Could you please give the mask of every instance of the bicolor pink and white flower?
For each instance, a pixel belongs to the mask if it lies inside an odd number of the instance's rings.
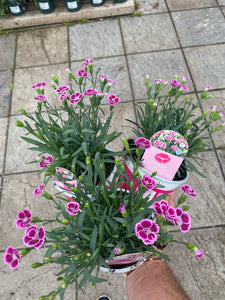
[[[196,248],[195,253],[198,258],[202,258],[202,257],[204,254],[204,252],[198,249],[197,250]]]
[[[183,192],[188,195],[188,196],[197,198],[197,195],[195,190],[189,185],[185,184],[186,185],[183,185],[180,187]]]
[[[77,213],[79,210],[79,203],[72,201],[68,203],[67,202],[67,207],[66,209],[69,214],[73,215],[77,215]]]
[[[138,138],[135,142],[135,143],[137,147],[141,147],[143,149],[149,149],[151,147],[151,143],[150,140],[147,139],[143,137]]]
[[[81,69],[77,71],[77,75],[80,77],[87,77],[88,76],[88,72],[85,71],[87,70]]]
[[[187,90],[185,91],[189,90],[188,86],[186,85],[181,85],[180,88],[182,90]]]
[[[120,248],[118,247],[116,248],[114,248],[114,252],[116,255],[120,253]]]
[[[143,175],[143,177],[141,179],[141,184],[145,187],[150,190],[153,189],[156,185],[156,183],[154,179],[152,178],[150,177],[152,176],[145,174],[147,175]]]
[[[26,230],[23,241],[26,246],[30,247],[34,247],[37,249],[41,247],[44,242],[45,235],[45,231],[43,227],[40,227],[38,230],[37,226],[33,225]]]
[[[94,59],[92,58],[87,58],[82,64],[83,66],[87,66],[88,64],[92,63]]]
[[[82,94],[78,92],[75,93],[70,96],[71,101],[70,99],[70,103],[73,104],[77,103],[83,98],[83,94]]]
[[[99,93],[99,91],[91,88],[90,88],[86,90],[87,91],[83,93],[84,96],[88,96],[89,97]]]
[[[137,235],[138,239],[142,239],[143,243],[147,245],[150,245],[155,243],[157,239],[157,234],[159,231],[159,226],[153,221],[149,219],[143,219],[141,222],[136,224],[135,229],[136,237]]]
[[[21,260],[21,257],[18,250],[16,248],[9,246],[6,250],[4,256],[4,260],[5,264],[9,264],[11,268],[11,269],[15,269],[18,265],[20,260]]]
[[[17,228],[19,229],[23,229],[27,227],[28,225],[32,220],[32,215],[30,211],[26,209],[25,209],[22,211],[18,212],[17,217],[18,218],[15,223]]]
[[[49,156],[47,157],[41,161],[40,161],[38,165],[40,166],[38,167],[44,168],[42,167],[47,167],[48,165],[54,161],[54,157],[53,156]]]
[[[47,99],[47,97],[46,96],[42,94],[39,94],[32,99],[34,99],[41,102],[42,101],[46,101]]]
[[[33,196],[35,197],[43,193],[43,190],[45,186],[45,184],[40,184],[40,188],[35,188],[33,192]]]
[[[212,90],[212,87],[206,84],[204,84],[204,89],[207,90]]]
[[[64,94],[60,94],[59,100],[61,100],[62,101],[67,99],[68,97],[68,95],[63,93]]]
[[[66,91],[70,90],[70,87],[67,85],[61,85],[63,86],[59,86],[55,91],[58,93],[64,93]]]
[[[125,211],[125,207],[121,202],[120,205],[118,209],[119,211],[124,212]]]
[[[46,86],[47,85],[46,82],[42,82],[40,83],[36,83],[32,85],[33,90],[35,88],[42,88]]]
[[[111,106],[115,106],[114,105],[119,103],[120,102],[120,98],[118,97],[114,94],[110,94],[108,97],[108,101],[107,101]]]
[[[106,79],[108,76],[103,74],[99,74],[96,76],[102,80]]]
[[[107,80],[110,85],[116,85],[116,82],[109,78]]]

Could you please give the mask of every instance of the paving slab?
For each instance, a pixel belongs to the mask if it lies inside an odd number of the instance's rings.
[[[170,18],[169,14],[165,13],[166,14],[149,15],[145,15],[141,17],[134,17],[132,18],[128,17],[120,18],[122,30],[123,37],[127,54],[134,53],[146,52],[150,51],[167,49],[178,48],[179,46],[175,31]],[[159,36],[159,31],[160,33],[160,39]]]
[[[186,292],[191,299],[200,300],[220,300],[225,298],[225,292],[224,288],[225,282],[224,264],[225,250],[224,246],[225,242],[225,226],[216,228],[192,230],[187,233],[178,233],[174,234],[174,238],[180,241],[190,242],[199,247],[200,250],[204,251],[204,255],[200,260],[196,257],[195,253],[190,251],[184,246],[180,244],[171,243],[166,247],[165,252],[170,258],[169,265],[177,279],[178,279]],[[210,209],[208,213],[210,214]]]
[[[70,52],[70,57],[71,61],[85,59],[89,57],[96,58],[111,56],[119,55],[123,55],[124,53],[118,20],[104,20],[82,24],[78,24],[74,25],[69,28]],[[91,44],[91,47],[87,46]]]
[[[91,284],[87,283],[83,288],[84,292],[80,291],[78,291],[78,299],[81,300],[94,300],[98,299],[98,297],[102,295],[106,295],[110,297],[113,300],[128,300],[126,289],[126,287],[125,274],[119,274],[105,273],[101,271],[99,273],[99,277],[107,280],[107,282],[104,282],[96,284],[96,289],[93,289]]]
[[[0,250],[4,250],[7,246],[12,245],[13,247],[24,248],[23,242],[24,230],[22,229],[16,229],[15,222],[17,218],[17,213],[21,210],[26,209],[30,210],[33,217],[37,217],[45,219],[55,218],[55,205],[53,202],[46,199],[40,195],[35,197],[33,196],[33,192],[35,188],[39,186],[43,181],[43,175],[38,175],[38,172],[34,172],[30,173],[26,173],[13,175],[5,175],[3,182],[3,188],[1,200],[0,219],[0,236],[5,238],[1,241]],[[53,195],[58,192],[49,181],[49,184],[43,189]],[[49,226],[45,225],[45,228],[50,228]]]
[[[216,152],[218,156],[219,161],[223,171],[224,177],[225,175],[225,149],[221,150],[216,150]]]
[[[135,12],[143,14],[155,13],[166,12],[168,11],[164,0],[157,0],[159,1],[151,0],[137,0],[136,3],[136,8]]]
[[[35,112],[37,105],[37,101],[32,98],[36,95],[36,90],[31,88],[34,83],[46,81],[47,85],[45,89],[48,100],[51,105],[60,105],[57,95],[54,90],[51,86],[53,84],[52,75],[58,76],[60,84],[67,84],[69,79],[68,74],[66,70],[68,67],[68,63],[66,64],[62,64],[43,66],[34,67],[30,68],[18,69],[15,70],[14,83],[14,87],[12,96],[12,100],[11,115],[19,115],[19,109],[22,108],[28,112]]]
[[[183,10],[187,9],[200,8],[217,6],[216,0],[187,0],[189,1],[183,0],[167,0],[167,3],[170,11]]]
[[[121,102],[126,101],[132,100],[132,96],[131,89],[128,72],[126,61],[124,56],[119,56],[117,57],[110,57],[99,59],[94,60],[93,64],[94,70],[98,71],[97,70],[97,68],[101,67],[101,71],[100,74],[104,74],[108,75],[109,78],[116,82],[116,85],[112,85],[112,86],[109,93],[113,93],[117,95],[120,99]],[[72,72],[76,75],[76,71],[80,69],[83,61],[81,62],[75,62],[71,63],[71,68]],[[106,98],[102,100],[102,103],[107,103],[107,97],[104,97]],[[87,87],[91,87],[89,86],[87,85]]]
[[[30,30],[24,32],[20,32],[18,36],[16,58],[16,68],[22,67],[33,66],[48,65],[58,63],[66,63],[68,60],[67,26],[54,26],[40,29]]]
[[[131,78],[131,80],[134,92],[135,100],[146,99],[147,94],[146,93],[145,80],[147,75],[149,75],[151,80],[156,78],[160,78],[164,80],[169,80],[173,79],[175,75],[180,75],[180,73],[184,73],[188,77],[190,77],[188,70],[181,51],[179,50],[171,50],[167,51],[154,52],[141,54],[128,55],[127,57]],[[193,91],[193,86],[191,82],[189,85],[189,92]],[[162,91],[162,95],[164,95],[168,92],[166,88]]]
[[[204,178],[197,174],[193,172],[191,173],[189,178],[187,184],[194,188],[199,198],[193,198],[189,197],[185,204],[186,205],[190,205],[191,209],[189,211],[191,217],[192,223],[192,228],[205,227],[219,225],[224,224],[224,213],[225,213],[223,204],[225,200],[225,183],[223,175],[221,171],[220,166],[215,153],[211,151],[206,152],[202,153],[198,156],[206,161],[199,161],[201,165],[199,166],[197,165],[199,171],[208,178]],[[175,200],[178,199],[178,196],[181,192],[180,188],[178,188],[175,193]]]
[[[31,268],[31,264],[38,262],[42,262],[46,250],[42,248],[34,250],[22,259],[18,265],[17,269],[13,270],[10,269],[9,265],[5,265],[3,261],[3,253],[0,254],[0,274],[1,278],[0,287],[0,298],[6,300],[23,300],[21,299],[33,300],[37,299],[42,295],[46,295],[58,287],[61,283],[56,281],[56,274],[60,271],[60,267],[50,264],[41,267],[36,269]],[[75,300],[75,286],[71,285],[66,289],[64,300]],[[59,300],[60,296],[56,296],[55,300]]]
[[[16,42],[16,35],[14,34],[10,34],[6,35],[0,35],[0,50],[1,48],[0,55],[0,70],[11,69],[14,65],[15,48]]]
[[[217,0],[218,4],[222,6],[223,4],[225,7],[225,0]]]
[[[114,151],[119,151],[123,150],[124,146],[123,147],[122,137],[127,138],[125,139],[131,138],[135,138],[135,134],[132,131],[130,123],[126,121],[126,119],[135,120],[135,116],[133,104],[132,102],[127,102],[125,103],[119,103],[118,105],[114,106],[114,114],[111,122],[111,126],[109,132],[113,132],[114,131],[118,132],[122,132],[122,135],[113,143],[109,144],[109,148]],[[103,120],[108,118],[109,112],[109,106],[108,108],[106,104],[105,106],[102,107],[106,115],[101,117]]]
[[[225,7],[222,7],[222,11],[225,17]]]
[[[212,91],[212,98],[211,98],[207,100],[202,103],[202,106],[204,110],[210,109],[211,106],[215,105],[221,110],[224,112],[225,112],[225,101],[224,103],[225,95],[225,90],[220,90],[222,91]],[[215,145],[215,147],[219,147],[224,146],[225,148],[225,126],[223,129],[214,133],[213,133],[212,137]],[[225,122],[225,118],[221,117],[223,118],[220,119],[216,122],[215,123],[214,127],[218,127],[219,126]]]
[[[14,126],[17,119],[23,122],[25,120],[25,116],[14,116],[9,119],[8,139],[6,155],[5,162],[5,174],[7,174],[30,171],[39,170],[38,164],[27,164],[28,162],[33,161],[35,156],[39,153],[37,152],[29,150],[28,151],[28,147],[32,147],[32,145],[28,143],[21,139],[21,136],[25,136],[26,132],[23,128]]]
[[[0,96],[1,94],[0,101],[0,117],[4,117],[8,116],[9,112],[9,108],[10,104],[11,94],[10,85],[12,81],[12,72],[8,70],[6,71],[4,71],[0,72]]]
[[[204,84],[207,84],[216,89],[220,88],[223,89],[225,88],[225,63],[224,59],[225,49],[225,44],[219,44],[217,45],[213,45],[198,47],[193,47],[184,49],[184,53],[192,75],[192,78],[198,91],[202,91],[204,88]]]
[[[187,11],[172,12],[172,16],[182,47],[192,46],[212,44],[225,42],[225,36],[224,34],[225,30],[225,26],[224,17],[221,12],[219,8],[208,8],[204,9],[189,10]]]
[[[8,118],[0,118],[0,126],[1,130],[0,141],[0,173],[4,172],[3,171],[3,170],[5,155],[6,140],[7,134]]]

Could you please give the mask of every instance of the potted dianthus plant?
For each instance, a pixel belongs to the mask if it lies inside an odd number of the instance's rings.
[[[145,196],[146,192],[156,186],[154,174],[141,176],[138,170],[138,164],[141,160],[137,150],[137,159],[133,161],[135,175],[131,175],[133,181],[127,176],[124,164],[116,159],[116,170],[111,181],[107,180],[104,169],[106,163],[99,158],[87,161],[77,186],[73,188],[74,197],[68,198],[61,194],[53,196],[43,191],[42,196],[55,205],[55,216],[51,219],[44,219],[40,216],[33,216],[33,212],[25,208],[18,213],[15,227],[24,231],[23,241],[26,247],[20,250],[10,246],[5,250],[4,261],[13,269],[17,268],[20,260],[30,252],[43,246],[46,250],[43,260],[33,263],[31,268],[37,268],[47,264],[57,264],[61,268],[55,276],[60,285],[48,294],[41,296],[40,300],[54,299],[58,293],[63,300],[66,287],[75,282],[78,288],[82,288],[87,281],[91,282],[94,288],[98,282],[107,281],[101,278],[99,270],[116,273],[121,272],[128,272],[153,257],[159,257],[166,260],[169,258],[160,251],[168,242],[177,242],[183,244],[189,249],[196,253],[199,258],[203,256],[203,252],[191,243],[174,240],[173,235],[168,232],[168,226],[177,226],[184,234],[189,231],[191,224],[190,216],[186,211],[189,207],[183,205],[184,201],[188,198],[187,191],[180,196],[176,206],[169,204],[167,195],[160,196],[150,201],[149,196]],[[138,180],[139,188],[135,190],[134,185],[134,180]]]
[[[21,138],[32,145],[30,149],[41,153],[31,162],[38,163],[41,172],[45,172],[46,178],[45,184],[51,177],[58,189],[71,190],[61,180],[69,181],[71,186],[76,186],[77,180],[85,168],[86,162],[99,157],[103,159],[106,167],[105,171],[108,178],[112,172],[115,166],[114,162],[115,156],[121,153],[111,151],[107,146],[118,138],[121,134],[114,131],[109,133],[110,124],[113,116],[114,106],[121,100],[114,94],[109,94],[110,87],[116,83],[106,75],[100,73],[101,68],[94,69],[93,63],[93,59],[90,58],[82,63],[82,68],[74,75],[69,69],[67,70],[71,80],[68,84],[59,85],[59,79],[55,76],[52,77],[54,81],[53,87],[56,95],[56,104],[61,104],[61,107],[51,106],[45,94],[46,82],[33,84],[32,88],[36,90],[37,94],[34,98],[37,103],[37,111],[33,114],[28,113],[22,109],[19,111],[28,118],[23,122],[17,120],[16,125],[25,129],[26,135]],[[106,96],[109,114],[105,122],[102,118],[105,114],[101,106],[103,100]]]
[[[225,113],[214,105],[202,113],[201,104],[208,99],[212,97],[208,92],[212,87],[204,84],[204,90],[201,94],[199,100],[195,101],[193,96],[183,95],[183,91],[188,91],[187,81],[192,81],[181,74],[182,78],[180,81],[177,76],[169,82],[158,79],[154,79],[154,86],[150,81],[149,77],[146,78],[147,96],[147,100],[143,102],[135,102],[137,121],[127,120],[134,125],[133,130],[136,136],[136,140],[127,140],[132,152],[129,154],[135,156],[135,150],[138,146],[142,151],[143,159],[139,171],[143,174],[147,172],[144,165],[149,165],[148,157],[152,157],[151,152],[156,153],[156,149],[164,153],[158,156],[161,161],[162,174],[166,175],[171,169],[166,170],[166,162],[170,160],[166,152],[170,152],[176,159],[184,153],[182,162],[174,176],[168,180],[167,176],[160,176],[156,175],[156,181],[162,185],[161,192],[170,192],[188,180],[189,172],[197,172],[200,176],[205,177],[197,168],[202,162],[201,152],[207,150],[212,150],[210,146],[210,140],[213,133],[222,129],[225,123],[215,127],[215,122],[224,117]],[[128,156],[127,163],[127,169],[132,172],[132,164]],[[168,91],[166,96],[162,96],[161,92],[169,86]]]
[[[64,1],[69,12],[75,12],[80,10],[81,8],[81,0],[64,0]]]
[[[104,5],[105,1],[106,0],[90,0],[90,4],[95,7],[96,7]]]
[[[12,15],[17,16],[24,14],[26,10],[25,5],[24,6],[25,1],[21,0],[7,0],[5,3],[6,5],[9,9]]]

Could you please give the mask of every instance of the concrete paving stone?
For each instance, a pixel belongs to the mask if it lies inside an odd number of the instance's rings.
[[[182,0],[167,0],[167,3],[170,11],[172,11],[188,9],[200,8],[217,6],[216,0],[188,0],[190,1]]]
[[[40,248],[29,253],[27,256],[23,257],[18,266],[15,270],[11,270],[9,266],[4,264],[3,259],[3,255],[1,252],[0,267],[0,274],[1,278],[0,287],[0,298],[6,300],[34,300],[43,295],[46,295],[57,288],[60,284],[60,282],[56,280],[56,275],[60,270],[60,266],[56,266],[52,264],[48,264],[36,269],[31,268],[31,264],[38,262],[42,262],[46,249]],[[67,289],[65,293],[64,300],[75,300],[75,285],[70,285]],[[58,294],[55,299],[56,300],[60,299]]]
[[[9,35],[0,35],[0,50],[1,48],[0,55],[0,70],[11,69],[14,65],[15,48],[16,42],[16,35],[12,34],[7,34]]]
[[[198,91],[202,91],[204,88],[204,84],[208,84],[214,89],[225,88],[225,63],[224,59],[225,51],[225,43],[220,45],[214,45],[198,47],[193,47],[184,49],[184,53],[192,75],[192,78]]]
[[[4,172],[3,171],[4,162],[5,156],[5,152],[6,142],[7,132],[8,118],[0,118],[0,126],[1,130],[0,141],[0,173]]]
[[[157,13],[163,12],[167,12],[167,8],[164,0],[157,0],[159,1],[153,0],[137,0],[136,3],[137,3],[136,5],[137,9],[135,11],[142,14]]]
[[[17,119],[23,122],[26,118],[23,116],[15,116],[10,118],[9,122],[8,139],[6,155],[5,168],[5,174],[6,174],[30,171],[39,170],[38,164],[27,164],[28,162],[33,161],[35,156],[39,153],[28,149],[28,148],[33,146],[21,139],[21,136],[25,136],[26,132],[22,127],[16,127],[15,124]],[[31,136],[28,137],[32,138]]]
[[[11,115],[19,115],[19,109],[22,108],[28,112],[32,112],[36,111],[37,101],[32,98],[37,94],[35,89],[30,88],[34,83],[46,81],[48,85],[45,87],[46,95],[50,104],[54,106],[60,105],[59,100],[58,102],[58,97],[54,90],[51,86],[54,83],[52,79],[52,75],[58,76],[60,85],[63,84],[67,84],[69,79],[68,74],[65,70],[68,68],[68,64],[60,64],[56,65],[52,65],[39,67],[20,69],[15,70],[14,83],[14,87],[12,97],[12,102]]]
[[[220,164],[222,168],[224,175],[225,177],[225,149],[221,150],[216,150]]]
[[[225,0],[218,0],[218,2],[217,0],[218,4],[222,6],[223,4],[225,7]]]
[[[220,166],[215,153],[211,151],[199,153],[199,157],[205,161],[199,160],[200,166],[195,164],[199,171],[207,177],[204,178],[194,172],[190,173],[189,179],[186,184],[190,185],[197,192],[198,198],[189,197],[185,204],[186,205],[190,205],[191,207],[189,211],[191,217],[192,223],[192,228],[212,226],[224,224],[224,216],[225,210],[223,204],[225,200],[225,182],[222,174],[220,168]],[[175,200],[177,200],[182,190],[178,188],[175,193]]]
[[[100,74],[105,74],[114,81],[116,82],[116,85],[112,85],[112,86],[109,93],[114,93],[119,97],[121,102],[126,101],[132,100],[132,96],[130,83],[128,73],[128,71],[125,58],[124,56],[121,56],[117,57],[110,57],[94,60],[93,65],[94,69],[96,65],[96,71],[100,66],[101,68]],[[71,68],[72,72],[76,75],[76,71],[81,68],[81,62],[75,62],[71,63]],[[102,103],[107,103],[107,97],[105,97],[102,101]],[[89,86],[87,85],[87,87],[91,87]]]
[[[222,7],[222,11],[225,17],[225,7]]]
[[[43,175],[38,175],[38,172],[34,172],[32,173],[27,173],[12,175],[5,175],[3,182],[3,187],[1,200],[0,219],[0,236],[5,238],[1,242],[0,246],[0,250],[4,250],[7,246],[11,245],[14,247],[18,247],[23,248],[24,246],[23,242],[24,230],[16,228],[15,223],[17,217],[17,213],[21,210],[26,209],[30,210],[33,217],[37,217],[45,219],[51,219],[55,218],[55,205],[53,202],[46,199],[40,195],[33,198],[33,193],[34,189],[40,185],[43,181]],[[48,192],[52,195],[56,194],[58,192],[49,181],[44,190]],[[51,225],[45,225],[44,228],[49,229]]]
[[[175,75],[180,75],[180,73],[184,73],[186,77],[190,77],[188,70],[181,51],[179,50],[170,50],[168,51],[154,52],[141,54],[129,55],[127,56],[130,73],[134,92],[135,100],[146,99],[147,93],[146,95],[145,79],[148,74],[153,83],[154,78],[160,78],[164,80],[169,80],[173,79]],[[191,82],[188,86],[189,86],[189,92],[193,91],[193,86]],[[162,92],[162,96],[167,93],[168,89],[165,88]]]
[[[169,14],[159,14],[155,15],[147,15],[140,17],[134,17],[132,18],[128,17],[120,18],[121,22],[122,32],[126,50],[126,53],[136,53],[167,49],[178,48],[179,45],[174,28],[171,21]],[[158,35],[160,31],[160,36]]]
[[[98,299],[98,297],[102,295],[106,295],[110,297],[113,300],[128,300],[126,289],[126,283],[125,274],[117,274],[107,273],[100,271],[99,272],[99,277],[107,280],[106,282],[98,283],[96,285],[96,289],[93,289],[91,284],[87,283],[83,288],[84,292],[83,292],[79,290],[78,293],[78,299],[81,300],[94,300]]]
[[[123,150],[124,146],[123,147],[122,137],[127,138],[125,139],[131,138],[135,138],[135,134],[132,132],[131,125],[126,119],[135,120],[134,108],[132,102],[128,102],[126,103],[119,103],[118,105],[114,106],[114,114],[111,122],[111,126],[109,132],[113,132],[114,131],[119,132],[117,133],[122,132],[122,135],[116,140],[113,143],[109,144],[109,148],[114,151],[119,151]],[[101,117],[103,120],[107,118],[109,114],[109,108],[105,105],[102,107],[106,115]]]
[[[12,79],[12,72],[10,71],[3,71],[1,72],[0,73],[0,95],[1,93],[0,102],[0,117],[4,117],[8,116],[9,112],[10,101],[11,95],[10,86]]]
[[[225,242],[225,227],[219,227],[217,228],[191,230],[187,233],[175,233],[174,238],[180,241],[190,242],[195,245],[204,252],[204,256],[199,260],[194,253],[187,249],[184,245],[173,243],[171,243],[166,247],[164,252],[170,257],[169,265],[177,279],[181,284],[188,295],[190,299],[201,300],[220,300],[225,298],[225,288],[224,290],[225,281],[224,264],[225,250],[224,246]]]
[[[84,24],[77,24],[69,28],[70,50],[70,57],[71,61],[79,60],[89,58],[89,57],[96,58],[119,55],[123,55],[124,53],[118,20],[104,20],[102,21],[92,22]]]
[[[225,26],[224,17],[221,12],[219,8],[208,8],[204,9],[199,9],[187,11],[172,12],[172,16],[181,44],[183,47],[212,44],[225,42],[225,36],[224,34],[225,30]]]
[[[30,30],[24,32],[20,32],[18,38],[17,44],[16,63],[16,68],[21,67],[33,66],[50,64],[61,63],[65,63],[68,59],[68,51],[67,30],[67,26],[57,26],[55,27],[49,27],[40,29]]]
[[[225,90],[220,90],[222,91],[211,91],[213,92],[208,94],[212,94],[212,98],[211,98],[207,100],[202,103],[202,106],[204,110],[210,109],[211,106],[215,105],[224,112],[225,112],[225,101],[224,103],[225,95]],[[221,130],[216,132],[212,135],[215,146],[215,147],[219,147],[224,146],[225,148],[225,128],[224,128]],[[222,117],[215,123],[214,127],[218,127],[219,126],[225,122],[225,118]]]

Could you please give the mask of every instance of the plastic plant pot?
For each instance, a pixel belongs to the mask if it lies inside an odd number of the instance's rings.
[[[24,2],[22,1],[12,0],[8,0],[6,3],[6,4],[10,11],[12,15],[16,16],[23,15],[25,13],[26,9],[24,5]]]
[[[75,12],[80,10],[81,8],[81,0],[64,0],[65,3],[68,11],[71,12]]]
[[[105,0],[90,0],[90,4],[95,7],[96,6],[102,6],[105,2]]]
[[[114,0],[115,3],[122,3],[128,1],[126,0]]]
[[[55,7],[52,0],[37,0],[38,3],[40,8],[41,13],[46,14],[51,13],[53,12]]]

